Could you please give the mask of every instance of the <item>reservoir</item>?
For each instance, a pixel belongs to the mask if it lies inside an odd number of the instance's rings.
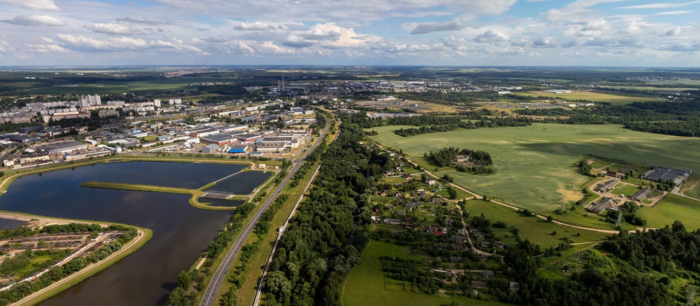
[[[80,183],[93,180],[192,188],[197,188],[238,171],[244,166],[234,165],[143,162],[124,163],[98,164],[28,176],[17,179],[0,199],[0,210],[75,219],[116,222],[153,229],[153,238],[140,249],[99,273],[41,303],[44,306],[73,305],[95,305],[106,306],[129,305],[159,305],[164,302],[168,294],[176,285],[178,273],[191,267],[232,215],[232,212],[203,210],[194,208],[188,204],[189,195],[83,188]],[[242,173],[234,177],[242,182],[253,182]]]

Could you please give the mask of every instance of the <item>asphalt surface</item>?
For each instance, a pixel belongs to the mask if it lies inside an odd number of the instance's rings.
[[[295,160],[295,164],[289,173],[266,201],[262,205],[257,211],[238,236],[231,247],[226,254],[222,262],[215,272],[206,290],[200,306],[213,306],[216,300],[217,294],[220,287],[225,280],[226,273],[230,268],[236,256],[259,220],[262,215],[274,201],[284,189],[293,175],[297,172],[302,165],[308,154],[313,151],[328,132],[330,125],[328,121],[334,119],[327,119],[325,127],[318,139],[308,151],[300,158]]]

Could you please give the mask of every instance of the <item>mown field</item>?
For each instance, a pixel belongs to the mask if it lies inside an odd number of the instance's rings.
[[[579,174],[574,164],[588,154],[624,160],[628,162],[643,165],[658,164],[700,171],[700,139],[679,137],[630,131],[616,125],[579,125],[533,124],[532,126],[468,130],[457,130],[449,132],[425,134],[411,137],[400,137],[390,131],[407,126],[388,126],[374,129],[380,134],[371,138],[389,147],[400,149],[411,156],[422,157],[424,153],[450,146],[454,147],[488,151],[494,158],[495,174],[477,176],[456,171],[451,168],[440,168],[437,175],[448,174],[454,178],[456,183],[478,193],[496,197],[520,207],[547,214],[561,207],[562,201],[576,201],[583,198],[580,187],[590,179]],[[685,194],[697,194],[696,187]],[[435,167],[428,167],[431,172]]]
[[[441,294],[431,295],[387,288],[392,286],[386,286],[379,257],[384,256],[422,260],[422,257],[409,254],[397,245],[373,240],[367,249],[363,251],[360,264],[355,266],[345,281],[342,297],[344,306],[436,306],[449,305],[454,301],[463,306],[502,306],[507,304],[469,299],[459,296],[452,296]]]
[[[594,102],[608,102],[614,104],[626,104],[634,102],[641,102],[664,101],[666,100],[651,96],[627,94],[588,92],[578,92],[557,94],[540,91],[535,91],[533,92],[528,92],[516,93],[514,94],[535,97],[543,97],[556,98],[568,100],[584,100]]]

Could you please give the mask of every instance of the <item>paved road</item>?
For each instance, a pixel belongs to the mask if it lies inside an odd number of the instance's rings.
[[[225,281],[225,277],[235,258],[238,253],[262,215],[284,189],[293,175],[297,172],[302,165],[308,154],[314,150],[327,133],[329,129],[331,119],[327,119],[326,125],[316,142],[302,157],[296,160],[294,165],[289,173],[266,201],[262,205],[240,233],[226,254],[222,262],[215,272],[206,290],[200,306],[213,306],[216,300],[217,293],[221,284]]]

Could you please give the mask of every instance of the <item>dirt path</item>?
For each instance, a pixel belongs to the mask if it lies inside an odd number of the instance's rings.
[[[146,236],[145,232],[139,229],[137,237],[123,247],[118,251],[110,255],[106,258],[96,264],[92,264],[83,269],[44,288],[27,296],[21,300],[20,300],[10,306],[30,305],[35,304],[31,301],[39,298],[44,294],[48,293],[53,290],[65,284],[65,283],[73,281],[90,272],[96,269],[100,269],[106,263],[110,260],[128,251],[136,244],[145,238]]]

